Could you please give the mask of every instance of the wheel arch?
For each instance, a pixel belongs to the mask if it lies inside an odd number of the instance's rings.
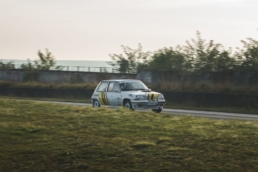
[[[99,106],[103,106],[102,105],[98,99],[97,98],[93,98],[92,101],[92,105],[96,99],[97,102],[98,100]]]
[[[130,102],[132,101],[128,98],[124,98],[123,101],[123,106],[125,102],[127,100],[129,100]]]

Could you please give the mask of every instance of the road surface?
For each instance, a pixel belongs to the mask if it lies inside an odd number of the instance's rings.
[[[167,114],[178,115],[187,116],[185,115],[191,116],[202,117],[220,119],[229,119],[234,120],[232,119],[250,120],[258,120],[258,115],[254,114],[248,114],[232,113],[218,112],[206,111],[190,110],[174,109],[170,109],[164,108],[162,112],[162,114]],[[56,104],[63,104],[77,106],[93,106],[89,103],[76,103],[68,102],[64,102],[46,101],[48,102]],[[39,101],[42,102],[47,102],[45,101]]]

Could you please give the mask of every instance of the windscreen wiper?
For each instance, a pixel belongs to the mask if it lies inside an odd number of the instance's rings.
[[[122,91],[129,91],[136,90],[138,89],[125,89]]]

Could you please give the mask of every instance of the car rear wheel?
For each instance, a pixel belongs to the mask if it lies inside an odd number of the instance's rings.
[[[133,110],[132,107],[130,100],[125,100],[123,107],[130,110]]]
[[[159,113],[163,110],[161,109],[152,109],[152,111],[156,113]]]
[[[98,100],[93,100],[92,107],[93,105],[93,109],[94,108],[100,107],[100,102],[99,104]]]

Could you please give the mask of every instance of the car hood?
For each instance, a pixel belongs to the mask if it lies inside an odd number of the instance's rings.
[[[132,95],[142,95],[155,94],[161,94],[161,93],[153,91],[148,92],[138,91],[126,91],[124,92]]]

